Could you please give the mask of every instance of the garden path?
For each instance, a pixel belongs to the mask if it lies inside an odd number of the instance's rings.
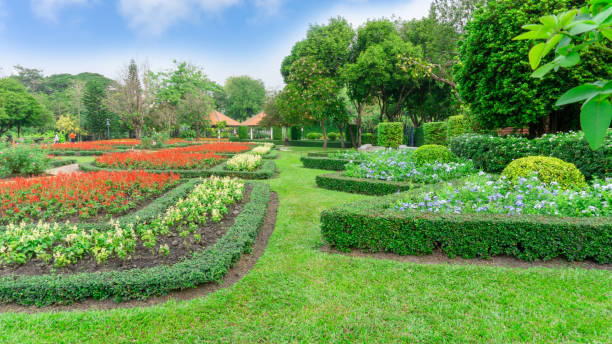
[[[57,175],[61,173],[71,173],[79,171],[79,165],[77,164],[69,164],[71,165],[66,165],[59,167],[46,170],[45,173],[52,175]]]

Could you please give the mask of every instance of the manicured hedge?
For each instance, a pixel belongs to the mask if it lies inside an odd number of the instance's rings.
[[[73,159],[51,159],[49,162],[49,167],[51,168],[55,168],[78,163],[77,162],[77,160]]]
[[[394,182],[371,179],[367,179],[348,177],[341,174],[343,173],[337,173],[333,174],[316,175],[316,183],[319,187],[331,190],[362,194],[371,195],[385,195],[402,191],[408,190],[414,187],[414,184],[403,182]]]
[[[467,133],[473,132],[472,128],[472,124],[469,119],[469,118],[464,115],[456,115],[454,116],[450,116],[447,120],[447,138],[449,139],[453,137]]]
[[[373,200],[350,204],[324,211],[321,215],[321,230],[324,237],[332,246],[344,251],[354,248],[374,252],[390,252],[402,255],[421,255],[430,254],[439,247],[450,257],[459,256],[466,258],[487,257],[502,255],[508,255],[530,261],[538,259],[546,260],[558,257],[563,257],[569,260],[579,260],[592,259],[601,263],[612,263],[612,218],[559,218],[548,216],[473,214],[439,214],[412,212],[398,212],[388,207],[402,196],[393,195]],[[418,189],[408,192],[423,192]]]
[[[429,145],[433,144],[440,145],[447,145],[447,122],[431,122],[423,124],[424,140],[424,144]]]
[[[290,139],[293,140],[300,140],[301,138],[301,127],[298,127],[294,126],[290,128]]]
[[[352,160],[330,158],[326,157],[305,156],[305,157],[300,158],[305,168],[319,169],[326,170],[341,171],[345,170],[345,165],[349,163]]]
[[[297,140],[299,141],[292,140],[288,141],[289,146],[306,147],[323,147],[323,140]],[[229,142],[250,142],[273,143],[279,146],[285,145],[285,140],[243,140],[236,138],[231,138]],[[341,148],[341,142],[332,142],[328,141],[327,146],[329,148]]]
[[[249,127],[245,126],[240,126],[238,129],[238,137],[241,139],[249,139]]]
[[[228,176],[246,179],[267,179],[273,176],[276,171],[276,165],[274,161],[267,159],[258,170],[252,172],[244,171],[233,171],[225,170],[225,162],[211,168],[203,170],[146,170],[147,172],[156,173],[174,173],[179,175],[183,178],[187,178],[206,177],[215,175],[216,176]],[[90,163],[79,164],[80,169],[83,171],[121,171],[121,169],[102,168]]]
[[[403,123],[399,122],[383,122],[378,124],[378,146],[397,148],[403,144],[404,136]]]
[[[425,138],[424,131],[422,127],[419,127],[415,128],[415,146],[419,147],[425,144]]]
[[[612,130],[609,130],[603,146],[597,150],[592,150],[581,133],[574,133],[551,135],[546,135],[540,138],[530,140],[520,137],[496,137],[487,135],[467,134],[451,138],[449,147],[456,156],[473,160],[475,167],[493,173],[501,172],[510,162],[516,159],[532,155],[551,156],[572,163],[589,179],[596,177],[602,178],[612,175]]]
[[[8,276],[0,278],[0,302],[6,303],[11,302],[26,305],[36,305],[67,304],[90,298],[101,300],[112,298],[116,301],[135,299],[145,299],[151,296],[165,294],[171,291],[192,288],[204,283],[219,281],[243,254],[249,251],[264,221],[270,197],[269,185],[254,183],[250,198],[228,232],[213,245],[174,265],[119,271],[60,275],[20,276]]]
[[[100,156],[107,153],[114,152],[112,151],[89,151],[71,150],[50,150],[46,151],[48,155],[61,156]]]

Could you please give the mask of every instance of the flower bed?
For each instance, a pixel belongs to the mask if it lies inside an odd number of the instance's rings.
[[[385,251],[405,255],[417,255],[430,254],[438,247],[451,257],[458,255],[467,258],[509,255],[525,260],[548,259],[563,257],[569,260],[579,260],[592,259],[600,263],[612,263],[612,219],[609,207],[611,188],[609,179],[605,184],[597,182],[582,190],[562,190],[554,185],[544,185],[534,180],[525,180],[523,184],[511,185],[503,179],[496,180],[480,175],[466,178],[451,185],[444,183],[422,187],[401,194],[383,197],[376,200],[350,204],[323,212],[321,216],[321,227],[323,235],[330,244],[341,250],[355,248],[373,252]]]
[[[254,241],[266,215],[270,195],[269,186],[262,184],[252,184],[248,202],[244,204],[239,214],[229,222],[223,220],[228,229],[216,242],[181,258],[173,264],[139,268],[126,268],[119,270],[61,274],[23,275],[15,275],[11,274],[0,277],[0,302],[14,302],[26,305],[44,305],[70,303],[88,298],[103,299],[113,298],[118,301],[163,294],[173,290],[190,288],[206,282],[218,281],[249,247]],[[136,213],[119,219],[111,225],[96,228],[117,233],[114,228],[122,228],[122,237],[126,237],[126,231],[134,230],[141,239],[138,247],[151,241],[149,233],[153,231],[160,232],[158,238],[165,237],[167,228],[180,238],[185,234],[193,242],[196,236],[192,231],[193,223],[204,221],[204,211],[206,211],[206,220],[211,219],[214,223],[216,214],[223,214],[223,202],[240,199],[242,183],[235,180],[215,178],[204,182],[194,179],[183,184]],[[168,255],[168,249],[162,245],[157,245],[151,248],[160,256]],[[83,230],[87,231],[97,226],[84,225]],[[114,256],[125,249],[117,245],[118,252],[113,251]],[[129,247],[129,239],[122,246]],[[228,217],[235,213],[229,212]]]
[[[232,171],[254,171],[262,165],[262,159],[261,155],[249,154],[238,154],[228,160],[225,165],[225,169]]]
[[[131,169],[151,169],[164,170],[187,169],[204,169],[213,166],[223,159],[214,153],[207,153],[180,151],[176,149],[166,149],[155,152],[127,152],[106,154],[96,158],[95,162],[97,166],[110,168]]]
[[[258,146],[254,148],[250,151],[250,153],[263,156],[264,155],[266,155],[270,153],[272,149],[272,146],[270,145],[261,145],[263,146]]]
[[[465,161],[442,163],[438,162],[418,164],[412,160],[413,150],[402,150],[387,149],[373,152],[335,152],[332,158],[311,157],[307,163],[312,165],[320,163],[338,170],[344,164],[345,173],[317,176],[316,180],[319,187],[340,191],[378,195],[407,190],[415,185],[436,183],[462,177],[477,172],[470,161]],[[346,160],[346,158],[354,158],[358,160]]]
[[[158,195],[178,183],[179,176],[172,174],[153,174],[141,171],[131,172],[104,172],[61,174],[57,176],[33,178],[17,178],[0,184],[0,223],[10,223],[15,224],[22,221],[29,222],[41,220],[60,220],[76,217],[82,219],[87,219],[100,216],[123,213],[137,206],[151,197]]]
[[[0,234],[0,264],[23,264],[31,260],[41,260],[56,267],[60,267],[75,263],[84,256],[91,255],[100,264],[113,257],[127,259],[139,243],[144,247],[155,249],[160,254],[169,254],[169,248],[166,244],[156,247],[158,238],[163,235],[168,235],[174,231],[184,238],[192,234],[197,242],[201,236],[195,232],[209,219],[218,223],[228,211],[227,206],[243,198],[244,184],[236,180],[212,177],[203,181],[193,189],[186,198],[180,199],[163,214],[152,220],[123,223],[112,219],[107,227],[86,229],[78,225],[39,222],[33,225],[22,223],[18,225],[11,223]]]
[[[209,144],[197,145],[172,149],[171,151],[179,153],[195,153],[208,152],[221,154],[224,153],[230,153],[234,154],[244,152],[250,150],[251,146],[245,144],[235,143],[211,143]]]
[[[556,181],[549,184],[541,182],[535,174],[529,178],[519,178],[515,184],[504,177],[498,178],[482,173],[469,177],[459,185],[447,184],[439,187],[435,191],[421,194],[416,197],[399,201],[395,207],[401,211],[410,210],[462,214],[479,213],[506,214],[510,215],[529,214],[574,217],[587,217],[612,216],[612,178],[602,182],[596,181],[589,186],[573,190],[562,189]]]

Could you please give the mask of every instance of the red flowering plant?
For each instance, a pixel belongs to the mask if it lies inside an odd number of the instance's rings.
[[[159,170],[186,169],[204,169],[213,166],[219,162],[223,158],[212,153],[196,153],[178,152],[172,149],[167,149],[154,152],[130,152],[106,154],[96,158],[96,165],[102,167],[140,169],[155,169]]]
[[[214,143],[191,146],[172,149],[176,152],[201,152],[224,153],[239,153],[250,150],[252,146],[244,144],[238,143],[224,143]]]
[[[100,172],[61,174],[57,176],[33,178],[16,178],[6,182],[0,183],[0,224],[17,223],[22,221],[31,222],[40,220],[49,221],[65,220],[75,217],[86,219],[105,215],[120,214],[136,207],[144,201],[160,194],[179,183],[179,176],[172,174],[155,174],[142,171],[126,171],[124,172]]]

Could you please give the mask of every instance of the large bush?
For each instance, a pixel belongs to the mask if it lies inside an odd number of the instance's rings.
[[[311,132],[306,135],[306,138],[309,140],[318,140],[322,138],[322,134],[317,132]]]
[[[384,122],[378,124],[378,145],[385,147],[397,148],[403,144],[403,123],[399,122]]]
[[[417,148],[412,156],[413,160],[419,165],[436,162],[445,163],[451,162],[455,160],[455,158],[453,154],[447,147],[439,145],[424,145],[418,148]]]
[[[272,128],[273,132],[273,139],[276,140],[282,140],[283,138],[282,132],[282,128],[276,126]]]
[[[18,146],[1,151],[0,152],[0,176],[5,175],[35,175],[43,173],[48,168],[49,160],[46,155],[46,152],[40,149],[26,146]]]
[[[530,176],[535,172],[540,180],[546,183],[557,182],[563,188],[569,188],[582,187],[586,185],[584,175],[578,170],[574,164],[566,162],[558,158],[539,156],[530,156],[528,157],[520,158],[512,162],[503,170],[502,175],[515,182],[520,178],[526,178]]]
[[[424,140],[425,145],[447,145],[447,122],[429,122],[423,124]]]
[[[415,128],[415,146],[419,147],[425,144],[425,140],[424,131],[422,127],[419,127]]]
[[[327,133],[327,138],[331,141],[335,141],[339,138],[339,134],[335,132],[331,132]]]
[[[249,139],[249,128],[246,126],[240,126],[238,129],[238,137],[241,139]]]
[[[455,116],[450,116],[447,121],[447,138],[449,139],[456,136],[463,134],[472,132],[472,125],[468,117],[464,115],[457,115]]]
[[[495,173],[501,172],[510,162],[519,158],[532,155],[551,156],[572,163],[589,179],[596,177],[602,178],[612,175],[612,130],[609,130],[603,146],[595,151],[591,149],[581,132],[564,133],[551,135],[545,135],[539,138],[531,140],[519,137],[499,137],[475,134],[467,134],[451,138],[450,147],[454,154],[460,157],[472,160],[476,168]]]
[[[582,63],[541,79],[531,78],[532,70],[526,60],[531,43],[527,41],[516,41],[512,39],[523,32],[522,26],[529,23],[539,22],[541,16],[559,12],[585,4],[584,0],[500,0],[490,1],[476,12],[466,27],[465,37],[459,48],[459,64],[455,74],[461,96],[470,106],[478,122],[486,129],[491,129],[510,126],[520,128],[538,122],[545,117],[552,114],[558,129],[570,129],[577,126],[577,107],[572,107],[556,110],[554,104],[562,92],[584,82],[593,81],[603,78],[612,79],[612,54],[603,50],[594,50],[584,56]]]

